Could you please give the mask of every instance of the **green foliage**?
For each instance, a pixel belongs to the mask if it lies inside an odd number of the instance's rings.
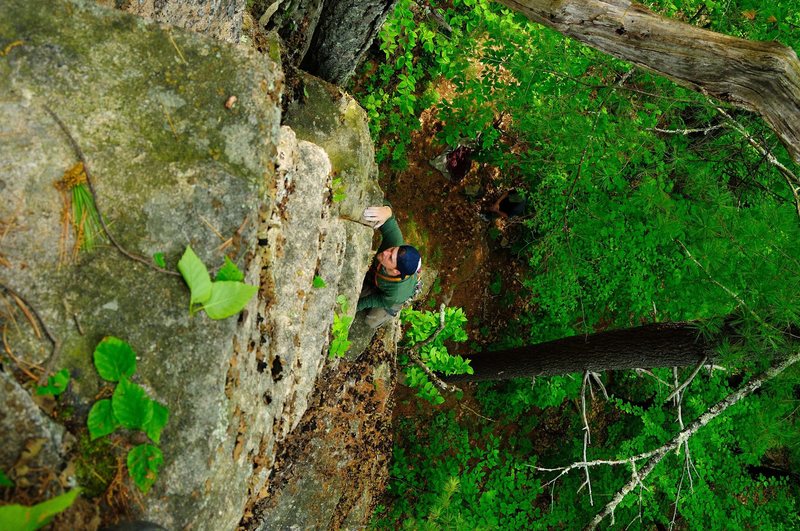
[[[90,410],[87,421],[87,425],[90,433],[91,440],[94,440],[114,432],[120,426],[120,422],[115,417],[112,406],[112,402],[109,398],[96,401]]]
[[[140,386],[127,380],[127,378],[122,378],[115,389],[111,401],[113,414],[116,420],[124,427],[130,429],[143,429],[145,425],[150,422],[153,412],[152,402],[144,389]]]
[[[13,481],[8,477],[4,471],[0,470],[0,487],[13,487],[14,485]]]
[[[108,336],[101,341],[95,349],[93,357],[95,366],[100,376],[106,380],[113,382],[119,381],[123,378],[129,378],[136,372],[136,355],[128,343],[118,338],[112,336]]]
[[[318,289],[325,288],[327,285],[323,278],[317,275],[316,274],[312,282],[312,287],[316,289]]]
[[[224,264],[217,273],[215,277],[216,282],[224,281],[243,282],[244,280],[244,274],[239,269],[233,261],[231,261],[229,257],[225,256],[225,260]]]
[[[391,505],[375,512],[372,523],[376,528],[405,529],[538,529],[542,512],[541,508],[532,502],[542,491],[541,481],[530,467],[525,455],[530,449],[530,443],[525,438],[515,438],[505,443],[494,433],[490,425],[480,422],[472,428],[456,420],[454,412],[443,412],[435,415],[425,431],[419,431],[411,418],[399,422],[399,435],[390,467],[391,482],[387,490]]]
[[[50,523],[55,516],[71,506],[80,492],[81,488],[74,488],[68,492],[56,497],[30,507],[14,504],[0,506],[0,529],[8,531],[32,531],[43,527]]]
[[[63,369],[48,378],[47,386],[37,386],[36,395],[46,395],[57,396],[66,390],[70,380],[70,374],[67,369]]]
[[[162,268],[166,268],[166,263],[164,254],[162,252],[158,252],[153,254],[153,260],[156,265]]]
[[[141,430],[156,444],[160,443],[160,437],[169,417],[168,408],[150,398],[145,389],[129,380],[136,370],[136,355],[128,343],[115,337],[106,337],[96,348],[94,356],[95,367],[104,379],[118,382],[111,399],[98,400],[91,408],[87,421],[91,442],[110,434],[120,427],[132,430]],[[156,479],[158,471],[163,462],[162,452],[156,447],[148,444],[142,444],[131,449],[127,459],[129,472],[140,491],[147,493]],[[214,284],[230,282],[231,281],[221,281]]]
[[[163,464],[163,456],[161,451],[158,447],[148,444],[140,444],[129,451],[127,458],[127,465],[131,475],[138,488],[144,493],[147,493],[157,479],[159,469]]]
[[[329,345],[329,358],[331,359],[343,357],[352,343],[348,340],[349,330],[354,318],[350,316],[345,315],[348,310],[349,303],[347,299],[344,295],[339,295],[336,300],[340,307],[340,311],[334,313],[334,318],[331,331],[332,339]]]
[[[190,303],[190,315],[202,309],[205,311],[209,318],[219,320],[227,318],[240,312],[251,298],[257,293],[258,287],[242,283],[243,276],[237,267],[226,256],[226,262],[217,275],[216,279],[212,282],[207,268],[188,245],[178,265],[178,269],[189,287],[191,292]]]
[[[699,321],[708,337],[719,338],[725,327],[735,326],[737,334],[720,342],[720,360],[730,371],[698,376],[686,392],[681,415],[688,424],[786,346],[785,332],[800,321],[796,294],[800,292],[800,231],[791,192],[782,178],[737,132],[718,127],[723,121],[705,97],[570,40],[486,0],[455,0],[442,11],[454,33],[425,38],[432,26],[401,0],[380,36],[386,63],[369,65],[373,72],[361,97],[379,147],[377,157],[400,170],[422,110],[439,101],[434,110],[443,123],[438,139],[451,147],[469,138],[481,146],[477,157],[508,178],[506,184],[522,189],[532,204],[514,251],[530,266],[524,282],[527,311],[509,328],[504,346],[514,346],[656,321]],[[402,427],[392,466],[391,499],[376,521],[381,528],[557,528],[581,526],[595,514],[600,493],[613,493],[631,476],[628,468],[597,468],[592,471],[596,507],[587,506],[580,473],[560,479],[551,497],[518,480],[519,474],[506,469],[502,489],[482,476],[473,484],[473,463],[490,460],[498,433],[512,434],[500,443],[500,458],[557,467],[582,458],[582,421],[575,405],[582,382],[579,377],[563,376],[480,385],[477,394],[484,414],[497,418],[495,427],[435,419],[429,427],[408,422]],[[690,439],[692,465],[687,469],[684,454],[671,454],[657,467],[638,496],[629,496],[616,511],[617,523],[645,528],[668,527],[675,512],[677,528],[745,528],[786,529],[798,527],[798,486],[786,477],[799,466],[796,370],[731,409]],[[620,458],[655,449],[680,429],[673,406],[663,402],[671,390],[652,378],[619,372],[605,382],[613,399],[590,409],[593,439],[588,458]],[[667,15],[720,32],[756,40],[776,40],[798,49],[800,16],[789,2],[654,0],[648,4]],[[733,116],[789,167],[795,167],[770,130],[754,116],[736,111]],[[448,79],[446,101],[424,87]],[[707,133],[672,134],[655,131],[710,128]],[[519,498],[525,507],[496,518]],[[672,371],[655,370],[656,377],[672,383]],[[499,276],[489,287],[494,295],[503,291]],[[417,369],[406,380],[425,386]],[[436,319],[417,319],[429,329],[436,327]],[[765,477],[761,470],[779,470],[774,477]]]
[[[463,374],[472,374],[473,370],[468,361],[457,355],[451,355],[444,344],[448,340],[463,342],[468,338],[464,329],[467,319],[461,308],[444,308],[444,327],[439,331],[441,314],[428,311],[419,311],[406,307],[401,313],[401,322],[408,327],[405,332],[406,348],[412,349],[438,332],[435,339],[417,349],[419,357],[429,369],[446,375]],[[422,369],[411,362],[407,354],[401,354],[398,359],[403,367],[407,386],[417,389],[417,395],[433,404],[440,404],[444,402],[444,398]]]
[[[343,201],[347,197],[346,192],[346,188],[342,181],[342,179],[337,177],[332,180],[332,202],[337,203]]]

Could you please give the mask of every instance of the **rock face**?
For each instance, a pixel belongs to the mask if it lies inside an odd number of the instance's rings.
[[[239,42],[241,34],[245,0],[114,0],[114,5],[128,12],[139,15],[148,19],[180,27],[208,35],[221,40],[233,43]]]
[[[128,480],[132,515],[172,529],[234,529],[247,505],[267,491],[276,450],[302,419],[326,359],[328,335],[339,294],[347,297],[351,316],[371,252],[372,229],[346,218],[358,219],[364,205],[381,201],[364,112],[348,97],[323,86],[308,89],[317,102],[306,126],[280,129],[281,68],[267,58],[191,32],[158,26],[85,0],[6,0],[0,24],[0,44],[14,43],[0,60],[0,167],[2,241],[0,252],[0,284],[19,293],[57,342],[57,348],[34,329],[21,310],[0,317],[9,345],[21,363],[69,369],[73,379],[62,400],[72,405],[70,431],[84,441],[87,412],[105,384],[92,366],[92,352],[103,336],[114,335],[131,343],[139,358],[135,381],[170,410],[170,419],[160,439],[165,464],[151,492],[141,496]],[[259,293],[239,316],[214,322],[201,313],[188,316],[189,293],[182,280],[125,257],[105,240],[92,252],[73,252],[75,237],[64,212],[68,196],[53,185],[78,161],[78,154],[45,105],[65,124],[88,163],[98,197],[98,207],[116,239],[126,250],[147,260],[155,253],[163,253],[170,270],[189,244],[214,273],[227,254],[244,271],[246,282],[260,286]],[[18,392],[0,395],[12,419],[25,410],[10,398]],[[14,363],[4,363],[3,370],[25,383],[27,379]],[[133,433],[112,434],[122,448],[132,444]],[[5,452],[0,468],[12,467],[18,448]],[[58,435],[49,436],[57,460]],[[231,95],[238,98],[233,106],[224,105]],[[318,275],[326,287],[312,287]],[[7,308],[16,306],[6,291]]]

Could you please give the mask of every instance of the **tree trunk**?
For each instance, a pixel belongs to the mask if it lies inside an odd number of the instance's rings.
[[[334,84],[341,86],[345,84],[363,58],[388,15],[395,6],[396,0],[326,0],[314,34],[309,52],[305,56],[301,68],[314,75]]]
[[[800,63],[794,50],[775,42],[755,42],[727,36],[656,15],[642,6],[625,0],[497,0],[502,4],[520,12],[533,20],[606,53],[656,72],[685,87],[759,113],[776,133],[796,162],[800,162],[800,122],[796,118],[800,105]]]
[[[583,336],[574,336],[540,344],[480,354],[470,360],[474,371],[473,375],[459,375],[442,378],[447,382],[494,380],[562,374],[589,370],[594,372],[640,368],[687,366],[695,365],[705,357],[713,358],[713,347],[701,337],[696,327],[688,323],[661,323]]]

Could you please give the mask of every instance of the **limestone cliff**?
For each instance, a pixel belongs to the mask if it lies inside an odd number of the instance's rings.
[[[349,298],[351,315],[371,253],[372,230],[356,222],[364,205],[381,201],[364,112],[343,92],[308,78],[308,108],[295,108],[290,127],[281,127],[281,68],[273,59],[179,28],[160,25],[83,0],[4,0],[0,29],[0,168],[0,188],[6,200],[0,204],[0,281],[4,303],[0,320],[8,353],[2,364],[0,423],[4,429],[0,469],[10,472],[19,489],[35,485],[46,498],[82,480],[89,452],[123,452],[134,435],[123,432],[111,436],[116,448],[89,443],[84,422],[92,402],[110,392],[91,364],[94,347],[106,335],[128,340],[140,358],[134,380],[171,411],[161,442],[165,463],[151,492],[140,495],[120,464],[110,492],[83,496],[81,524],[93,529],[102,517],[107,524],[120,516],[150,520],[169,529],[236,529],[246,508],[258,505],[262,517],[276,456],[311,404],[320,405],[319,375],[339,367],[327,359],[327,346],[338,294]],[[76,250],[76,237],[68,218],[68,194],[54,185],[83,155],[91,171],[101,214],[123,249],[146,260],[160,252],[172,271],[187,244],[214,270],[228,255],[260,291],[239,316],[214,322],[202,313],[188,315],[189,292],[182,279],[129,259],[103,238],[93,251]],[[56,404],[30,400],[41,369],[68,369],[73,380]],[[32,439],[45,441],[36,458],[39,472],[25,478],[17,464]],[[333,178],[346,199],[333,202]],[[315,276],[324,280],[325,287],[314,287]]]

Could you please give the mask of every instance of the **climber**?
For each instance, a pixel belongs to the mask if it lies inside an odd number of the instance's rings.
[[[419,252],[413,246],[405,245],[400,229],[390,206],[375,206],[364,209],[363,217],[375,228],[381,231],[382,240],[371,267],[364,281],[357,307],[357,311],[367,310],[365,318],[367,325],[373,328],[377,328],[396,315],[404,303],[414,295],[417,285],[421,262]]]

